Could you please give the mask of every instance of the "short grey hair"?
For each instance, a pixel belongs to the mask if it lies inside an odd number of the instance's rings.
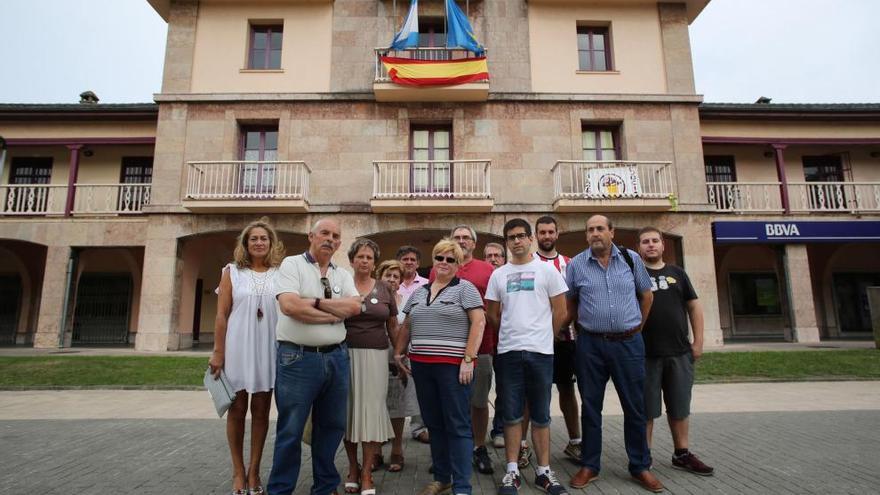
[[[477,240],[477,236],[475,230],[470,226],[465,224],[461,224],[454,227],[450,232],[450,238],[454,237],[455,231],[462,229],[466,229],[469,231],[472,238],[475,243]]]

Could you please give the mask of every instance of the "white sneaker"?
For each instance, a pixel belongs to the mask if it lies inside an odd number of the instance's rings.
[[[505,442],[504,437],[503,435],[497,435],[492,437],[492,443],[494,448],[502,448],[505,446]]]

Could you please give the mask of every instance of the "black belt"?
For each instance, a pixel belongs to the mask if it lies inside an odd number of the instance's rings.
[[[578,324],[578,331],[590,336],[603,339],[609,341],[621,341],[626,340],[640,332],[640,327],[636,327],[630,330],[623,332],[596,332],[585,330]]]
[[[286,346],[300,349],[303,351],[307,352],[328,353],[339,349],[343,346],[340,343],[323,346],[310,346],[302,345],[287,341],[279,341],[279,346]]]

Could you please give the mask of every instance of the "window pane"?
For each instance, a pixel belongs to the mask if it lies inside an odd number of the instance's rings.
[[[252,50],[250,59],[249,68],[252,69],[265,69],[265,50]]]
[[[434,136],[434,148],[449,148],[449,131],[435,131]]]
[[[604,34],[598,33],[594,33],[592,36],[593,49],[601,51],[605,49],[605,38]]]
[[[280,50],[282,47],[282,34],[279,30],[279,32],[271,32],[271,43],[270,48]]]
[[[598,71],[603,71],[607,70],[606,60],[605,59],[606,55],[604,51],[593,51],[593,70]]]
[[[260,132],[254,131],[246,132],[246,138],[245,149],[250,150],[259,149],[260,145]]]
[[[596,136],[595,132],[591,131],[584,131],[582,134],[583,140],[582,138],[583,149],[596,149]]]
[[[259,160],[259,150],[246,150],[244,154],[244,158],[242,158],[246,161],[255,161]]]
[[[579,70],[587,71],[592,70],[591,62],[590,57],[590,51],[581,51],[578,53],[579,61]]]
[[[598,159],[596,150],[594,149],[584,149],[583,152],[583,159],[589,161],[597,160]]]
[[[277,156],[277,150],[271,149],[273,150],[268,149],[264,151],[263,160],[268,161],[276,161],[278,157]]]
[[[428,148],[428,140],[429,132],[425,130],[417,130],[413,132],[413,148]]]
[[[265,150],[276,150],[278,142],[278,131],[266,131],[265,134]]]
[[[281,69],[281,50],[272,50],[270,53],[270,58],[268,66],[265,68],[270,69]]]
[[[605,149],[613,149],[614,147],[613,133],[610,131],[600,131],[601,147]]]
[[[438,148],[440,149],[435,148],[434,153],[434,160],[449,160],[450,158],[449,149],[443,148]]]
[[[428,160],[429,158],[429,150],[427,149],[417,149],[413,150],[413,159],[416,160]]]
[[[254,35],[253,49],[258,50],[264,49],[266,46],[267,37],[267,33],[255,30]]]
[[[422,190],[422,191],[427,189],[428,181],[428,168],[427,164],[421,163],[413,163],[413,190],[417,191]]]
[[[577,38],[577,46],[579,50],[589,50],[589,34],[582,33],[578,33]]]

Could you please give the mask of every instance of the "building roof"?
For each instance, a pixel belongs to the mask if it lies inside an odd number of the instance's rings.
[[[68,120],[156,120],[158,116],[158,105],[154,103],[90,104],[77,103],[73,104],[56,103],[52,104],[0,103],[0,120],[45,120],[49,119]]]
[[[850,120],[880,120],[880,103],[763,103],[702,103],[699,107],[700,119],[776,119],[780,120],[791,119],[824,120],[835,118]]]

